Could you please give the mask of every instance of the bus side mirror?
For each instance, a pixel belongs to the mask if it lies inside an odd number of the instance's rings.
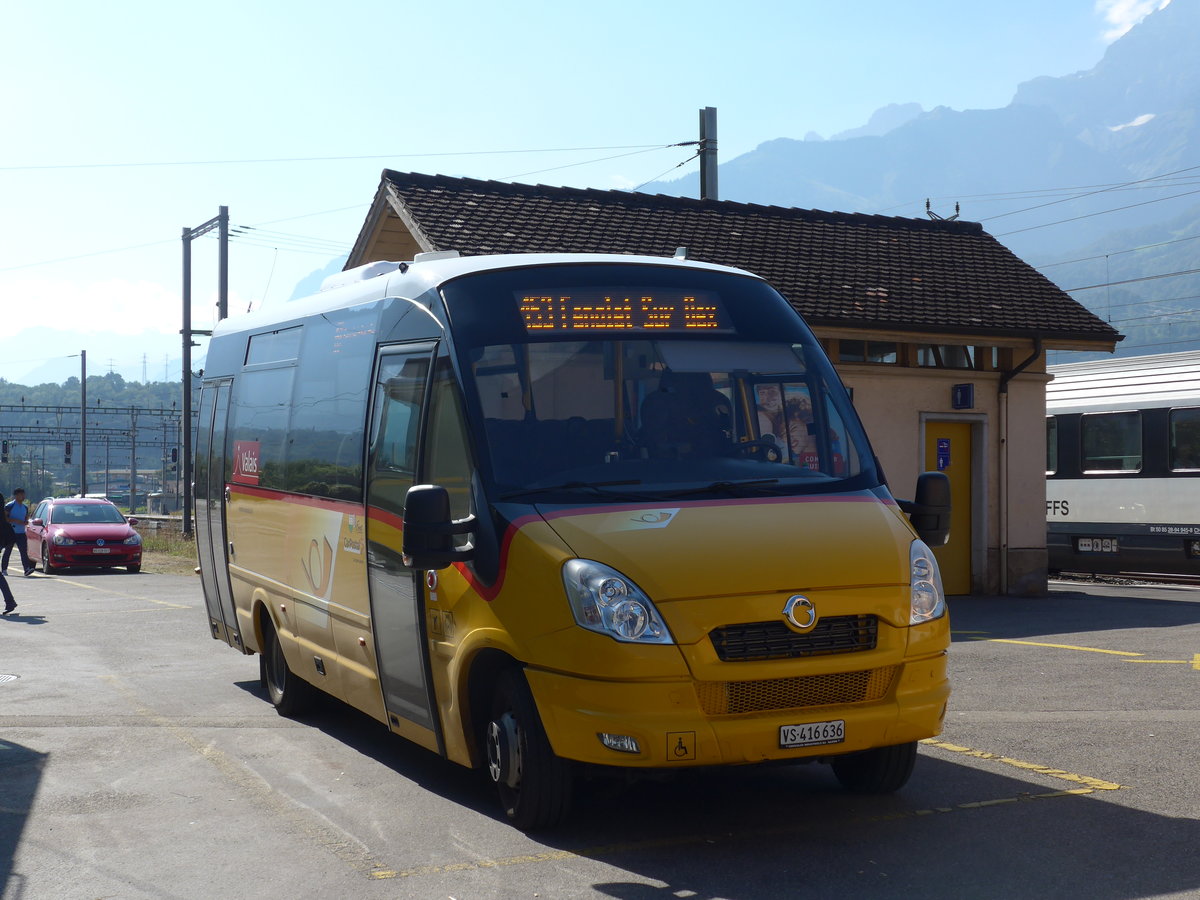
[[[901,510],[909,514],[911,524],[923,541],[931,547],[946,545],[949,535],[951,516],[951,496],[949,479],[945,474],[938,472],[924,472],[918,476],[915,500],[911,501],[898,500]]]
[[[475,525],[475,516],[459,520],[451,519],[449,494],[444,487],[437,485],[415,485],[407,490],[404,510],[402,551],[404,564],[412,568],[424,570],[445,568],[454,562],[467,561],[474,556],[474,547],[470,542],[460,547],[454,547],[454,535],[469,534]]]

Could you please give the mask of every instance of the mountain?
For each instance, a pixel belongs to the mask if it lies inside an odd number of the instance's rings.
[[[1064,288],[1088,288],[1073,295],[1126,334],[1119,356],[1200,347],[1200,317],[1188,313],[1200,304],[1200,275],[1170,275],[1200,266],[1200,181],[1200,71],[1191,42],[1200,31],[1200,0],[1173,0],[1110,45],[1099,63],[1090,70],[1060,77],[1039,77],[1020,85],[1008,107],[961,111],[940,107],[923,113],[917,104],[894,104],[878,111],[865,126],[822,140],[777,138],[720,166],[721,199],[773,205],[909,216],[924,216],[928,197],[933,214],[973,219]],[[698,175],[648,185],[643,190],[678,196],[699,196]]]

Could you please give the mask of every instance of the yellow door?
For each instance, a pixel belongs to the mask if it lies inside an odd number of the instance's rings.
[[[964,422],[927,422],[925,430],[925,469],[931,471],[940,471],[948,476],[951,488],[952,508],[950,536],[946,545],[934,549],[947,594],[966,594],[971,592],[972,504],[972,424]]]

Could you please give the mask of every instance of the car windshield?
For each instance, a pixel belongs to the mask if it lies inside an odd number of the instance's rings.
[[[482,420],[488,462],[498,498],[553,502],[580,497],[621,499],[761,495],[859,489],[877,484],[870,452],[845,394],[815,343],[680,339],[676,338],[495,343],[476,348],[469,354],[475,406]]]
[[[51,523],[60,525],[81,524],[112,524],[123,523],[125,519],[117,508],[109,505],[95,504],[69,504],[55,504],[51,511]]]

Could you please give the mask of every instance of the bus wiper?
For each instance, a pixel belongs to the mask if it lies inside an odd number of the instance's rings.
[[[591,491],[599,495],[607,493],[598,489],[605,487],[642,484],[640,479],[593,482],[574,481],[543,487],[536,487],[509,492],[500,496],[498,500],[503,501],[520,497],[549,492],[582,489]]]
[[[670,492],[662,496],[674,498],[697,494],[716,492],[736,493],[743,488],[769,484],[775,484],[779,482],[779,478],[767,478],[763,479],[750,479],[734,481],[715,481],[705,486]],[[763,490],[761,493],[770,493]]]

